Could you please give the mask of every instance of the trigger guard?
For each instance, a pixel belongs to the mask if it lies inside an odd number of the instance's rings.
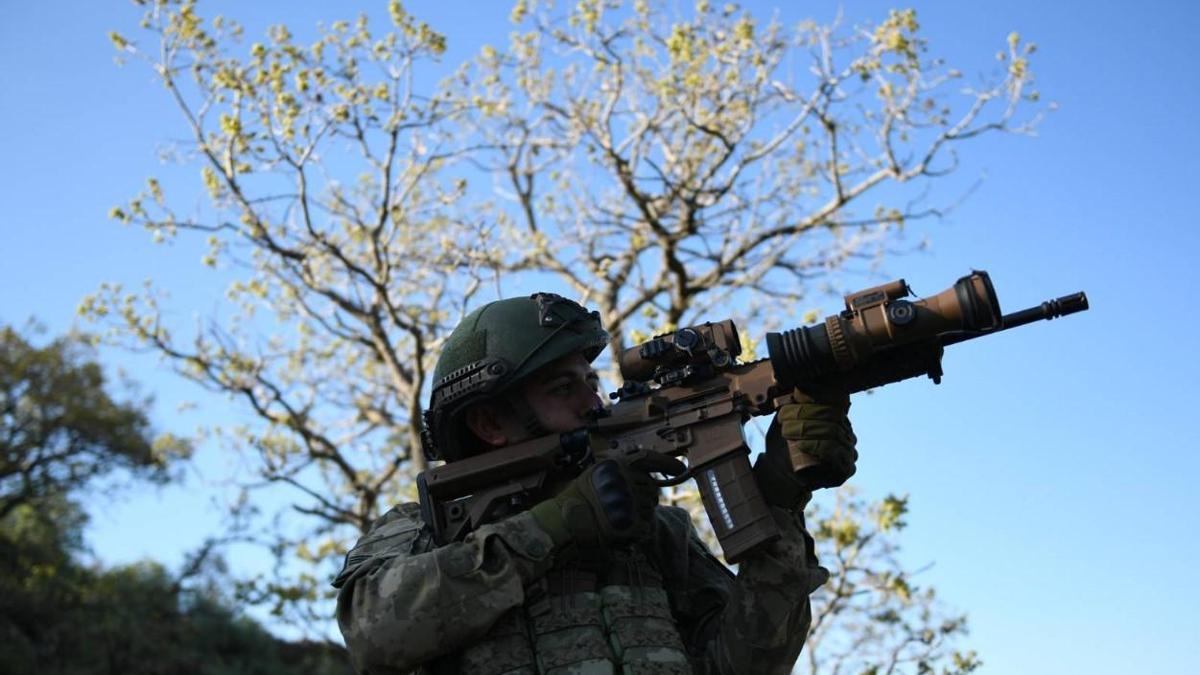
[[[666,487],[672,487],[683,483],[692,478],[692,474],[691,467],[684,464],[685,470],[678,475],[662,474],[669,477],[662,479],[655,478],[652,473],[648,476],[651,483],[659,488]],[[639,460],[645,458],[651,451],[641,448],[634,450],[628,450],[622,455],[608,455],[605,457],[627,463],[632,466],[637,464]],[[680,459],[680,456],[676,456],[675,459]]]
[[[664,479],[657,479],[652,476],[649,478],[653,484],[658,487],[672,487],[683,483],[692,478],[692,471],[689,466],[686,471],[676,476]]]

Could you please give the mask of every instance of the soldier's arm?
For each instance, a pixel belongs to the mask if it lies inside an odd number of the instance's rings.
[[[526,585],[543,576],[551,564],[552,541],[527,512],[479,528],[463,541],[428,551],[427,536],[421,536],[421,521],[414,505],[403,505],[382,518],[348,555],[345,567],[333,584],[340,589],[337,604],[338,622],[357,672],[375,675],[403,673],[481,637],[505,611],[524,603]]]
[[[828,573],[817,564],[811,538],[804,529],[802,512],[771,508],[782,534],[781,539],[742,560],[736,578],[701,542],[689,520],[681,526],[687,530],[686,542],[678,541],[680,524],[673,525],[676,551],[686,546],[686,559],[682,564],[682,583],[671,589],[672,605],[696,673],[730,674],[752,672],[789,674],[802,649],[811,623],[810,594],[828,579]]]
[[[702,654],[703,669],[719,673],[743,672],[751,663],[755,672],[788,674],[800,653],[812,622],[809,595],[828,579],[828,572],[817,564],[813,541],[804,528],[803,509],[815,489],[841,485],[855,472],[856,442],[848,417],[849,397],[829,395],[820,402],[803,391],[796,391],[792,403],[782,406],[767,433],[766,450],[755,464],[754,475],[781,533],[780,539],[745,557],[723,605],[690,615],[692,654]],[[716,577],[704,556],[694,556],[689,574],[697,578],[696,588],[705,588],[703,579]]]

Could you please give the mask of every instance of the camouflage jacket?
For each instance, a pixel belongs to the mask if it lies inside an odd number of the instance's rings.
[[[799,656],[812,618],[808,595],[829,578],[818,565],[801,514],[773,509],[784,537],[742,562],[735,577],[701,542],[685,510],[659,506],[653,536],[597,562],[556,560],[551,539],[526,512],[479,528],[463,541],[436,548],[415,504],[402,504],[381,517],[350,552],[334,584],[339,588],[337,618],[356,671],[366,675],[392,675],[400,673],[579,673],[604,672],[713,673],[788,673]]]

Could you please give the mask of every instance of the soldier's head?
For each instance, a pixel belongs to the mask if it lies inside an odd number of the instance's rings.
[[[601,406],[595,373],[590,364],[609,342],[609,335],[602,327],[597,312],[589,312],[579,304],[551,293],[538,293],[528,297],[501,300],[484,305],[467,316],[448,337],[434,371],[434,386],[425,416],[424,450],[427,458],[452,461],[548,433],[569,431],[585,424],[591,411]]]

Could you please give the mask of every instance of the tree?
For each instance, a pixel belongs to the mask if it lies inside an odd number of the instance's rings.
[[[289,643],[275,638],[255,622],[232,610],[217,578],[201,584],[188,584],[156,563],[145,562],[108,569],[85,566],[79,560],[85,515],[77,504],[59,495],[21,504],[0,519],[0,632],[6,648],[0,652],[0,671],[8,673],[194,673],[198,674],[273,673],[349,673],[345,652],[321,643]]]
[[[954,642],[966,633],[966,615],[949,613],[938,600],[934,589],[917,586],[916,579],[920,571],[907,571],[897,559],[897,533],[904,528],[909,498],[889,495],[871,504],[856,495],[852,486],[839,490],[833,508],[826,511],[815,505],[806,514],[823,564],[831,570],[831,580],[813,595],[813,624],[800,661],[809,673],[868,673],[874,675],[901,672],[964,674],[976,670],[982,663],[974,652],[954,649]]]
[[[93,360],[86,340],[78,336],[61,337],[40,348],[12,327],[0,328],[0,515],[0,641],[0,672],[81,673],[279,673],[294,672],[347,673],[344,654],[323,644],[284,643],[232,610],[216,579],[194,584],[195,578],[218,571],[200,555],[179,575],[171,575],[161,565],[148,562],[105,570],[83,565],[83,531],[88,519],[77,500],[96,480],[121,470],[158,484],[169,480],[171,464],[187,454],[189,444],[168,434],[154,438],[146,411],[147,401],[119,402],[108,393],[103,369]]]
[[[194,233],[208,236],[204,263],[235,277],[228,291],[241,319],[215,317],[182,340],[160,311],[163,296],[153,288],[139,294],[108,285],[82,303],[83,314],[108,318],[112,339],[156,350],[194,382],[240,400],[260,422],[225,433],[252,454],[264,483],[291,486],[312,529],[275,547],[318,566],[272,588],[279,598],[329,598],[320,581],[334,571],[349,539],[378,516],[379,507],[411,496],[413,475],[423,467],[418,430],[430,372],[442,340],[468,309],[502,291],[523,292],[548,283],[598,308],[615,337],[610,357],[652,332],[733,312],[752,336],[829,283],[834,270],[877,262],[909,221],[941,214],[922,198],[931,183],[954,168],[956,147],[983,133],[1028,132],[1038,120],[1029,61],[1035,47],[1012,35],[994,80],[958,86],[962,75],[931,55],[912,10],[894,11],[876,26],[847,27],[806,22],[791,30],[730,5],[719,9],[702,0],[689,12],[674,14],[656,3],[584,0],[565,9],[522,0],[514,6],[508,47],[486,46],[437,85],[432,82],[446,38],[391,1],[389,32],[373,33],[367,18],[332,23],[304,46],[283,26],[272,27],[265,41],[243,46],[241,27],[225,18],[202,21],[193,2],[147,1],[143,24],[154,47],[115,33],[110,36],[123,58],[145,57],[177,103],[191,135],[187,158],[197,164],[211,204],[194,218],[177,214],[158,180],[111,215],[164,239]],[[294,617],[326,620],[301,602]],[[794,74],[789,64],[798,57],[811,63],[807,73]]]
[[[169,435],[152,438],[144,402],[120,403],[109,397],[102,368],[88,356],[86,342],[79,338],[60,338],[39,349],[11,326],[0,328],[0,519],[18,507],[39,500],[66,496],[101,476],[122,468],[158,482],[166,480],[167,461],[188,451],[187,442]]]

